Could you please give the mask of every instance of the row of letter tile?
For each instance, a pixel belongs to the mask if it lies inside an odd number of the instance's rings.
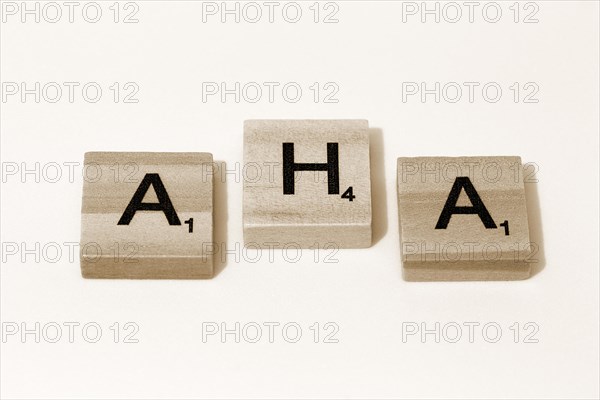
[[[215,164],[210,153],[182,153],[90,152],[85,155],[85,170],[93,169],[96,173],[84,180],[82,207],[81,274],[87,278],[171,279],[211,278],[213,274],[213,256],[216,250],[213,237],[213,200]],[[251,120],[244,123],[243,231],[245,244],[257,248],[326,248],[368,248],[372,242],[372,210],[369,129],[367,120]],[[528,256],[531,250],[521,161],[519,157],[403,157],[398,159],[397,185],[403,276],[410,281],[489,280],[526,279],[530,273]]]

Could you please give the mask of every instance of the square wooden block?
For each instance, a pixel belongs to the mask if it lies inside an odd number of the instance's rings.
[[[398,159],[398,203],[400,219],[401,243],[404,278],[410,281],[499,280],[527,279],[530,274],[530,255],[531,251],[521,157],[404,157]]]
[[[367,120],[251,120],[244,123],[244,172],[243,215],[244,237],[246,244],[279,248],[288,246],[303,248],[326,247],[347,248],[363,248],[371,246],[371,191],[368,124]]]
[[[211,278],[213,274],[213,200],[212,155],[208,153],[138,153],[116,152],[91,152],[85,154],[82,210],[81,253],[81,274],[86,278],[173,279]]]

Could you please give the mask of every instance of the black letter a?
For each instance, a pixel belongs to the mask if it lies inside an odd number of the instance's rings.
[[[170,225],[181,225],[180,221],[163,184],[158,174],[154,173],[150,173],[145,175],[129,204],[118,222],[118,225],[129,225],[137,210],[152,211],[163,211]],[[150,186],[153,186],[155,192],[158,199],[158,203],[143,203],[143,200]]]
[[[436,225],[435,229],[446,229],[452,215],[455,214],[478,214],[486,229],[496,229],[497,227],[491,216],[482,201],[470,180],[468,177],[457,177],[455,181]],[[463,188],[472,204],[472,207],[456,206],[460,193]]]

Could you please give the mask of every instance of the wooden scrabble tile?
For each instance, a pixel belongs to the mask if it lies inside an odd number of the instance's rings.
[[[287,246],[305,248],[334,246],[338,248],[362,248],[371,246],[371,192],[368,125],[367,120],[251,120],[244,123],[244,181],[243,216],[244,236],[246,244],[279,248]]]
[[[489,280],[514,280],[527,278],[530,273],[530,243],[523,176],[523,170],[520,157],[404,157],[398,159],[398,203],[400,218],[401,243],[404,279],[411,281]]]
[[[213,274],[213,202],[212,155],[208,153],[153,153],[91,152],[85,154],[82,210],[81,253],[81,265],[82,275],[87,278],[172,279],[210,278]]]

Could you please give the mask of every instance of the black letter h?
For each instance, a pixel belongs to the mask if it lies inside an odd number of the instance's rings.
[[[339,180],[338,147],[338,143],[327,143],[327,163],[295,163],[294,158],[294,143],[283,143],[283,195],[293,195],[295,192],[295,171],[327,171],[328,177],[328,195],[334,195],[339,194]]]

